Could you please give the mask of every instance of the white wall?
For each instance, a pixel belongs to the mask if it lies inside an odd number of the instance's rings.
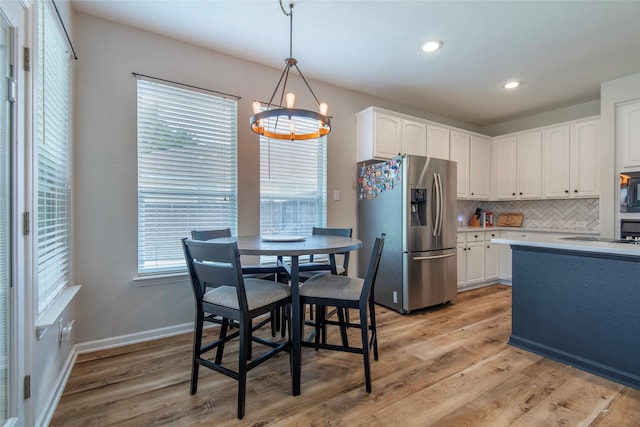
[[[484,127],[480,133],[491,136],[497,136],[525,130],[588,117],[600,115],[600,100],[598,99],[548,111]]]
[[[600,218],[601,226],[601,235],[608,237],[618,237],[616,224],[618,208],[615,192],[619,190],[618,173],[616,169],[616,144],[615,121],[615,110],[616,104],[640,98],[640,73],[602,83],[601,88],[601,115],[600,128],[601,150],[601,162],[603,169],[606,173],[601,174]]]

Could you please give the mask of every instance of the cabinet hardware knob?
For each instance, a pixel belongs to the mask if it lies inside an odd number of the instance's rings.
[[[569,193],[569,190],[566,190],[563,192],[568,193]]]
[[[518,194],[522,196],[524,194],[521,192]]]
[[[517,193],[513,192],[512,195],[515,196],[516,194]]]
[[[574,193],[578,193],[578,190],[576,189],[574,189]]]

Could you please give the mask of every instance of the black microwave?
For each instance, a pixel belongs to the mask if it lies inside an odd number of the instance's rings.
[[[620,212],[640,212],[640,172],[626,172],[620,174]]]

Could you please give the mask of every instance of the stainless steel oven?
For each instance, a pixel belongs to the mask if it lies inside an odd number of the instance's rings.
[[[626,172],[620,174],[620,212],[640,212],[640,172]]]
[[[624,241],[630,241],[636,243],[640,242],[640,220],[630,219],[622,219],[620,225],[620,238]]]

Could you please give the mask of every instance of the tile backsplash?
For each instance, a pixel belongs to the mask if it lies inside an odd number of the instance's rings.
[[[457,200],[457,212],[458,221],[466,225],[470,217],[478,207],[485,211],[492,211],[496,220],[498,214],[519,212],[525,214],[522,227],[531,228],[560,229],[575,229],[595,231],[599,231],[599,198],[587,199],[532,200],[522,201],[485,201]]]

